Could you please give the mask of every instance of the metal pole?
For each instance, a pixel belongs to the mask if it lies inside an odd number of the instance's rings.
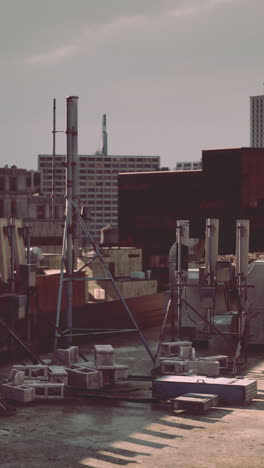
[[[63,279],[65,263],[65,258],[67,246],[67,242],[68,220],[68,200],[66,200],[66,217],[64,227],[63,239],[62,252],[61,265],[60,276],[59,285],[58,296],[57,305],[55,329],[54,349],[54,353],[55,352],[57,348],[58,336],[57,330],[58,330],[60,322],[61,303],[63,284]]]
[[[180,222],[176,221],[176,240],[177,262],[176,276],[177,290],[177,313],[178,327],[177,332],[179,339],[181,336],[181,297],[182,289],[180,285],[182,282],[182,230],[183,228]]]
[[[30,227],[29,223],[26,223],[25,229],[26,237],[27,248],[26,251],[27,252],[26,255],[27,264],[30,264]]]
[[[70,96],[71,102],[71,123],[72,135],[71,133],[72,141],[72,199],[77,209],[80,213],[80,203],[79,180],[79,170],[78,147],[78,96]],[[73,227],[72,231],[73,235],[73,240],[74,264],[73,269],[77,267],[77,259],[79,255],[79,251],[80,241],[79,243],[80,235],[80,228],[79,224],[75,222],[75,218],[73,214]]]
[[[73,120],[72,97],[68,97],[66,100],[67,110],[67,127],[66,131],[67,139],[67,161],[66,165],[67,169],[66,171],[67,181],[66,195],[67,201],[67,212],[68,224],[66,246],[66,270],[67,276],[69,280],[67,283],[67,290],[66,313],[66,328],[70,330],[72,329],[72,285],[73,261],[73,216],[72,211],[73,189],[73,157],[72,150],[73,152],[72,144],[73,124]],[[67,337],[67,344],[70,346],[72,343],[72,337]]]
[[[214,218],[208,218],[206,221],[206,230],[205,253],[205,265],[206,273],[208,281],[207,283],[210,287],[214,282],[214,277],[216,268],[216,264],[218,257],[218,253],[219,231],[219,220]]]
[[[14,274],[15,266],[15,253],[14,248],[15,250],[14,235],[14,228],[15,230],[14,220],[12,217],[10,220],[10,235],[11,253],[11,260],[10,258],[11,264],[11,292],[14,293],[15,287],[15,278]]]
[[[54,223],[55,219],[55,177],[56,157],[56,100],[54,97],[53,102],[53,132],[52,130],[53,136],[53,148],[52,167],[52,220]]]

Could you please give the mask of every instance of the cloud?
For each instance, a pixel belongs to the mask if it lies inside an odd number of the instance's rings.
[[[186,1],[184,6],[179,3],[177,7],[165,12],[166,17],[167,16],[174,17],[180,17],[189,16],[193,15],[198,12],[205,9],[212,8],[219,5],[230,3],[240,2],[242,0],[199,0],[193,1],[195,0],[189,0],[189,6],[186,7]]]
[[[175,17],[180,17],[187,16],[195,14],[198,9],[199,8],[193,7],[189,7],[191,8],[178,9],[174,9],[170,11],[166,14],[166,16]]]
[[[73,56],[85,52],[91,52],[95,50],[96,46],[101,45],[110,38],[123,31],[124,35],[130,30],[130,31],[137,27],[141,27],[147,22],[147,17],[143,15],[134,15],[130,16],[119,16],[106,23],[89,25],[79,31],[76,38],[70,43],[53,48],[46,52],[35,53],[25,57],[24,62],[30,65],[42,65],[56,62],[60,62]]]
[[[76,45],[70,45],[70,44],[55,49],[50,51],[46,53],[34,54],[29,56],[24,59],[25,63],[32,65],[46,63],[51,62],[55,62],[60,61],[70,56],[71,56],[78,51],[78,46]]]

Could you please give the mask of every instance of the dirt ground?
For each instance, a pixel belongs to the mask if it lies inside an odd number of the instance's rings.
[[[26,405],[17,405],[16,415],[0,417],[0,464],[1,468],[81,467],[103,468],[119,466],[166,467],[220,467],[259,468],[264,466],[264,353],[259,351],[250,354],[247,378],[258,379],[258,395],[249,406],[241,407],[221,407],[214,409],[202,416],[193,415],[183,412],[171,412],[168,407],[150,403],[100,400],[80,398],[46,403],[33,403]],[[97,341],[110,343],[116,348],[116,362],[128,364],[131,375],[149,375],[152,364],[138,337],[134,335],[119,336]],[[139,382],[135,381],[129,383],[135,391],[128,394],[136,398],[142,394],[151,396],[150,381]],[[154,329],[145,334],[154,352],[158,331]],[[5,363],[0,368],[0,380],[7,376],[12,363]],[[92,344],[81,347],[87,357],[91,356]]]

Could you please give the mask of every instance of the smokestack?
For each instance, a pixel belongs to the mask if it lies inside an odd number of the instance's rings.
[[[103,115],[102,124],[102,142],[103,140],[102,154],[103,156],[107,156],[108,152],[108,138],[106,128],[106,114]]]
[[[67,139],[67,189],[66,193],[67,203],[67,216],[68,220],[67,241],[66,264],[66,271],[70,278],[74,269],[73,258],[73,250],[75,253],[75,259],[78,248],[78,236],[76,236],[76,228],[73,216],[72,201],[79,207],[78,167],[78,97],[74,96],[70,96],[66,98],[67,112],[67,127],[66,131]],[[68,281],[67,286],[66,324],[67,328],[71,331],[72,327],[72,281]],[[72,341],[71,336],[67,336],[67,344],[71,345]]]

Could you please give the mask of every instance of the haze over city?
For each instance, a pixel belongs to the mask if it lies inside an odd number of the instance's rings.
[[[161,155],[161,165],[174,168],[176,161],[200,159],[202,149],[249,146],[249,95],[263,94],[264,69],[263,56],[264,33],[263,28],[264,4],[262,0],[96,0],[96,2],[84,0],[7,0],[0,0],[1,10],[0,24],[1,70],[1,123],[2,145],[0,166],[7,164],[36,169],[38,153],[52,153],[52,98],[57,97],[57,128],[65,131],[65,97],[72,94],[79,96],[79,154],[91,154],[101,147],[101,119],[104,112],[108,117],[109,154]],[[57,152],[65,153],[65,135],[57,134]]]

